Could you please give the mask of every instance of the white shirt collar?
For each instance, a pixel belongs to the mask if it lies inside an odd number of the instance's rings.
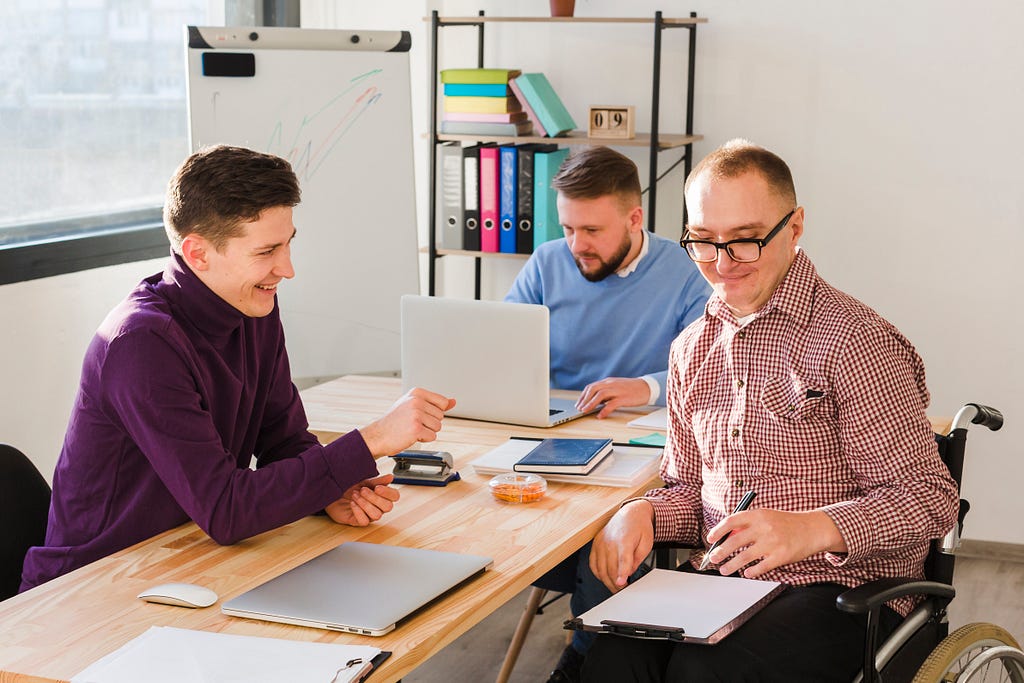
[[[634,259],[626,266],[619,269],[616,273],[619,277],[624,278],[633,273],[637,268],[642,258],[647,254],[649,247],[649,241],[646,229],[642,229],[641,232],[642,243],[640,251]]]

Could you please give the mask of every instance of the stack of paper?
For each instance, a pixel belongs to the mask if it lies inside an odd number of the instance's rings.
[[[72,683],[196,683],[214,681],[221,683],[277,683],[284,680],[293,683],[344,683],[361,680],[373,668],[368,664],[383,651],[375,647],[293,641],[163,627],[151,627],[148,631],[90,666],[72,679]]]

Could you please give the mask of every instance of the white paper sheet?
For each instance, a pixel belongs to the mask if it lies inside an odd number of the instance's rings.
[[[348,683],[363,669],[362,663],[345,668],[349,660],[358,659],[367,662],[382,651],[376,647],[292,641],[280,639],[253,637],[166,627],[152,627],[147,631],[88,667],[72,679],[72,683],[208,683],[278,683],[282,681],[293,683]]]
[[[661,408],[652,412],[634,419],[628,422],[626,426],[637,428],[648,429],[652,429],[660,431],[667,431],[667,421],[668,417],[667,408]]]

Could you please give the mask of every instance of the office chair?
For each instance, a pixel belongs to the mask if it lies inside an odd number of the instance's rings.
[[[29,547],[43,544],[45,537],[51,493],[50,487],[31,461],[20,450],[5,444],[0,444],[0,523],[4,527],[0,539],[0,601],[16,595],[20,585],[24,559]]]

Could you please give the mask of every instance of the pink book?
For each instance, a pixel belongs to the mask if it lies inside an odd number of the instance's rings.
[[[516,98],[520,102],[522,109],[526,112],[529,119],[534,124],[534,129],[537,135],[546,137],[547,133],[545,129],[516,82],[516,78],[509,81],[509,86]]]

